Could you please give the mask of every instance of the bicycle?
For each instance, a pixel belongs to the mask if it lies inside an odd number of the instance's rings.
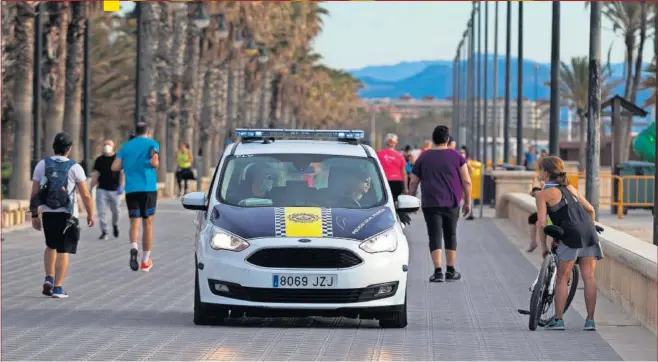
[[[529,329],[534,331],[538,326],[544,327],[556,316],[553,314],[548,315],[550,309],[553,304],[558,262],[556,253],[559,240],[564,234],[563,229],[558,226],[552,225],[544,227],[544,233],[553,239],[549,255],[545,257],[537,278],[531,286],[530,310],[519,309],[518,312],[524,315],[529,315]],[[577,264],[574,264],[568,284],[568,295],[564,310],[565,313],[571,304],[576,293],[580,276],[580,272]],[[598,233],[602,232],[603,228],[597,225],[596,229]],[[548,317],[543,318],[544,314]]]

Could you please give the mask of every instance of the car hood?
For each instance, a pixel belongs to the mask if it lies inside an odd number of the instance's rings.
[[[320,208],[314,207],[237,207],[220,204],[214,207],[211,219],[214,225],[245,239],[273,237],[314,237],[344,238],[346,239],[365,240],[394,226],[395,218],[391,209],[385,206],[367,209]]]

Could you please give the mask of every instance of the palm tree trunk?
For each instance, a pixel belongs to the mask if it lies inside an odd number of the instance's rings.
[[[627,99],[634,104],[636,101],[638,90],[641,84],[641,76],[643,71],[642,67],[644,47],[646,42],[647,22],[647,7],[646,2],[642,1],[640,4],[640,31],[637,55],[635,62],[634,74],[629,96]],[[630,154],[632,123],[632,117],[624,117],[628,119],[625,124],[624,134],[629,136],[624,138],[624,143],[621,150],[622,154],[621,161],[628,161]]]
[[[67,33],[69,18],[69,4],[62,2],[47,2],[45,7],[49,14],[49,24],[46,28],[46,54],[43,74],[46,79],[44,83],[45,87],[43,94],[46,100],[45,104],[46,110],[44,120],[44,124],[45,130],[44,135],[46,144],[50,145],[56,134],[62,131],[63,125],[66,79],[66,71]],[[53,150],[48,150],[48,154]]]
[[[236,118],[238,123],[235,127],[249,127],[246,117],[247,113],[247,108],[248,106],[246,101],[247,95],[246,83],[247,77],[246,78],[245,60],[240,56],[238,63],[237,67],[238,67],[236,74],[237,74],[237,85],[236,89],[238,93],[237,113]]]
[[[270,109],[269,114],[270,124],[272,128],[278,128],[281,124],[281,102],[282,98],[283,76],[280,72],[272,78],[271,85],[270,105]]]
[[[228,117],[227,113],[228,89],[229,65],[225,63],[218,70],[218,81],[216,91],[217,103],[215,107],[216,115],[214,119],[215,123],[214,139],[213,144],[213,159],[212,164],[217,166],[224,148],[224,141],[227,135],[227,125]]]
[[[142,22],[141,29],[142,44],[141,63],[144,68],[140,70],[143,75],[143,80],[141,102],[140,106],[141,110],[140,114],[144,117],[143,121],[147,122],[152,130],[156,124],[156,90],[155,86],[157,81],[157,67],[155,59],[158,52],[158,28],[160,24],[160,13],[158,3],[154,2],[144,2],[141,6],[141,14],[140,21]]]
[[[583,114],[579,114],[579,142],[580,140],[579,149],[579,171],[584,171],[586,167],[586,159],[587,161],[586,148],[587,144],[586,137],[586,123],[587,121]]]
[[[155,85],[154,89],[157,95],[156,102],[155,139],[160,143],[160,154],[164,156],[167,162],[168,148],[167,126],[169,115],[170,98],[169,100],[171,80],[170,73],[170,52],[172,40],[172,34],[170,31],[170,11],[166,2],[157,2],[154,9],[158,14],[159,22],[157,28],[158,47],[155,54],[154,63],[156,69],[155,78]],[[168,169],[166,162],[163,167],[159,167],[157,171],[157,178],[159,182],[165,182],[169,171],[173,172],[175,169]]]
[[[187,15],[186,11],[175,11],[173,15],[173,25],[172,25],[174,37],[171,51],[172,69],[172,84],[170,92],[171,108],[171,114],[169,118],[169,122],[170,128],[168,138],[168,147],[167,170],[171,172],[176,169],[175,153],[180,141],[180,122],[181,100],[181,95],[183,84],[183,72],[185,60],[187,41]]]
[[[194,103],[194,111],[192,121],[186,125],[184,136],[188,139],[188,136],[193,145],[193,149],[198,149],[203,147],[196,141],[199,141],[199,134],[200,136],[198,125],[200,124],[202,116],[204,102],[204,96],[202,91],[195,96]],[[209,44],[207,37],[207,34],[203,34],[201,38],[199,56],[199,64],[195,87],[199,90],[205,89],[206,83],[204,82],[205,76],[209,66],[207,57]]]
[[[258,107],[258,120],[263,128],[267,128],[271,126],[269,117],[270,113],[271,101],[272,92],[271,91],[272,80],[271,71],[266,69],[263,74],[261,84],[261,89],[259,102]]]
[[[81,119],[83,66],[83,56],[84,44],[83,37],[85,29],[85,3],[81,2],[71,2],[71,21],[68,27],[67,37],[66,82],[64,112],[63,130],[70,134],[76,144],[81,144]],[[81,147],[72,147],[70,158],[76,160],[80,160],[81,154]]]
[[[15,72],[22,75],[16,78],[12,89],[15,119],[14,138],[15,148],[12,159],[12,166],[13,170],[10,180],[8,198],[25,200],[29,199],[31,191],[30,186],[30,177],[31,173],[30,166],[30,146],[32,138],[32,132],[33,72],[32,68],[34,59],[34,8],[31,2],[21,2],[16,5],[17,10],[16,23],[14,28],[17,48],[16,55]]]
[[[194,119],[196,112],[196,86],[199,68],[200,50],[200,30],[195,26],[193,18],[195,9],[198,5],[190,3],[188,7],[187,46],[186,44],[186,63],[187,65],[183,81],[183,90],[181,96],[181,123],[183,127],[182,141],[190,146],[190,149],[194,152],[192,145],[194,134]]]
[[[203,79],[203,87],[202,106],[200,121],[199,134],[200,146],[203,150],[203,154],[201,168],[202,173],[198,177],[204,177],[206,176],[211,163],[212,141],[212,123],[214,91],[214,67],[209,66],[205,67],[205,73]]]
[[[241,56],[239,53],[231,60],[230,65],[228,87],[227,110],[229,127],[232,131],[241,126],[240,122],[238,119],[238,106],[240,99],[240,72]]]

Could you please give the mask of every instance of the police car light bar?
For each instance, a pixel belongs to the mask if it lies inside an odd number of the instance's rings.
[[[316,140],[325,139],[344,140],[357,141],[365,138],[365,132],[362,130],[319,130],[297,129],[235,129],[235,135],[245,140],[289,139],[309,139]]]

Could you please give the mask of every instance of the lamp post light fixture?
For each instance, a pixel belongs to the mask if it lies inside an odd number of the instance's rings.
[[[229,31],[225,15],[222,13],[215,15],[219,18],[218,21],[218,27],[216,33],[218,39],[223,40],[227,39],[229,36]]]
[[[262,46],[261,45],[258,49],[258,62],[262,64],[267,63],[269,59],[269,56],[267,50]]]
[[[199,3],[197,9],[193,18],[194,23],[198,29],[204,29],[209,26],[210,22],[210,17],[209,17],[205,8],[205,6],[206,5]]]
[[[182,10],[185,9],[186,5],[186,3],[185,2],[171,1],[173,2],[168,2],[168,5],[171,10],[176,11]]]
[[[259,51],[253,39],[252,40],[251,38],[247,44],[245,52],[248,56],[253,56],[259,53]]]
[[[244,37],[241,30],[239,29],[235,29],[234,32],[233,47],[236,49],[238,49],[242,47],[244,43]]]

